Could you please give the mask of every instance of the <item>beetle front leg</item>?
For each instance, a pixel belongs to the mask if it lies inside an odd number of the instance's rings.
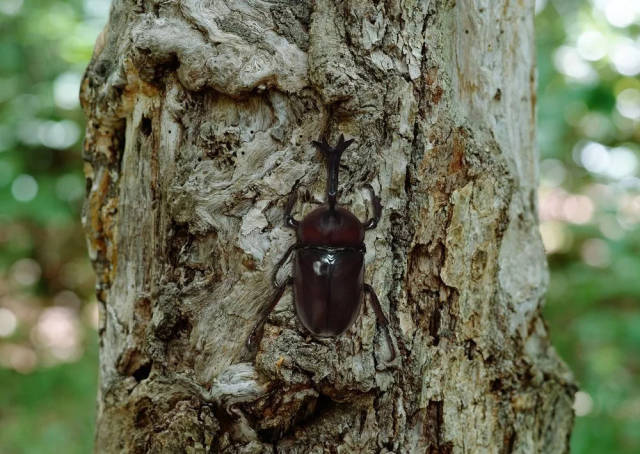
[[[376,194],[373,188],[370,184],[366,184],[365,186],[370,192],[372,198],[373,212],[373,217],[364,223],[365,230],[369,230],[376,227],[381,217],[382,213],[382,207],[380,199]]]
[[[293,228],[297,228],[299,221],[292,216],[292,212],[298,197],[298,188],[299,182],[297,181],[294,185],[291,195],[289,197],[285,210],[285,224],[289,227]]]
[[[262,337],[263,329],[264,324],[271,313],[277,305],[282,297],[287,286],[293,282],[291,276],[281,287],[277,287],[278,290],[268,307],[265,313],[256,324],[247,339],[246,344],[249,351],[253,352],[256,348],[260,338]]]
[[[396,357],[396,351],[390,333],[388,320],[385,315],[382,309],[376,294],[372,286],[368,284],[364,284],[364,290],[371,296],[370,301],[372,307],[376,315],[377,320],[378,324],[382,326],[385,332],[386,337],[391,351],[391,359],[387,362],[392,362]]]

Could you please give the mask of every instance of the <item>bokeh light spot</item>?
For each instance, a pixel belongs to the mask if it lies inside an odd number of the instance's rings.
[[[596,173],[604,172],[608,167],[610,160],[606,147],[599,143],[593,142],[588,142],[582,149],[580,153],[580,159],[581,163],[585,169],[591,172]]]
[[[558,71],[573,79],[583,82],[589,82],[597,80],[597,74],[588,62],[581,57],[576,48],[564,45],[559,47],[554,54],[553,59],[555,65]]]
[[[108,16],[110,4],[110,0],[84,0],[84,10],[86,15],[90,17],[98,18],[103,21]]]
[[[616,98],[616,107],[619,113],[627,118],[637,120],[635,119],[640,119],[640,90],[633,88],[627,88],[619,93]]]
[[[597,112],[587,112],[580,120],[578,124],[582,130],[582,134],[587,137],[597,140],[602,140],[607,138],[613,132],[613,124],[609,118],[601,113]]]
[[[589,266],[600,268],[604,268],[611,264],[611,255],[609,247],[605,241],[597,238],[592,238],[587,240],[582,244],[581,251],[581,258]]]
[[[548,0],[535,0],[535,13],[538,14],[543,11],[547,4]]]
[[[617,219],[624,229],[630,230],[634,229],[640,222],[640,195],[635,195],[635,196],[627,194],[621,197],[618,201],[618,212]]]
[[[616,45],[611,56],[612,61],[615,68],[620,74],[628,76],[634,76],[640,73],[640,50],[637,44],[629,39],[625,39]]]
[[[629,8],[629,3],[633,3],[633,1],[625,0],[607,0],[604,6],[605,17],[609,23],[615,27],[623,28],[627,27],[633,23],[635,19],[635,15],[633,10]]]
[[[577,391],[574,397],[574,403],[573,408],[576,416],[580,417],[588,415],[592,411],[593,407],[593,401],[590,395],[583,391]]]
[[[620,180],[634,175],[637,169],[638,161],[636,154],[630,149],[622,146],[610,149],[599,143],[595,142],[588,142],[582,146],[579,155],[579,160],[581,165],[589,172]]]
[[[20,123],[16,129],[16,135],[20,142],[27,145],[33,146],[40,145],[40,141],[37,132],[41,123],[38,119],[29,118],[22,121]]]
[[[624,147],[617,147],[610,150],[611,159],[609,167],[607,169],[606,174],[612,178],[616,179],[620,179],[634,175],[637,169],[638,161],[635,153],[628,148]]]
[[[75,310],[65,307],[51,307],[42,311],[37,323],[32,332],[32,339],[36,345],[38,345],[47,350],[54,360],[65,362],[76,361],[82,353],[81,342],[81,329]]]
[[[17,319],[14,313],[10,309],[4,308],[0,308],[0,337],[9,337],[14,333],[18,323]]]
[[[38,184],[34,177],[30,175],[26,174],[22,174],[15,178],[12,184],[11,188],[11,192],[13,196],[17,201],[22,202],[28,202],[34,199],[38,192]]]
[[[97,302],[93,301],[85,305],[83,312],[83,317],[86,323],[94,329],[98,331],[100,319],[99,312],[99,307]]]
[[[23,4],[23,0],[2,0],[0,3],[0,10],[3,14],[12,16],[18,14],[22,8]]]
[[[578,37],[577,43],[577,49],[579,54],[584,60],[595,61],[602,59],[606,54],[607,50],[606,41],[602,33],[595,30],[587,30]]]
[[[23,286],[30,286],[36,283],[40,279],[41,273],[41,267],[35,260],[28,258],[24,258],[15,262],[11,268],[11,275],[14,281]]]
[[[41,123],[38,129],[38,137],[41,143],[48,147],[56,149],[65,149],[76,143],[80,136],[80,130],[78,126],[75,122],[68,120],[63,120],[58,122],[54,121],[48,121]]]
[[[540,165],[540,173],[541,183],[546,186],[555,187],[560,186],[566,177],[566,170],[562,162],[556,159],[544,159]]]
[[[540,231],[546,253],[551,254],[563,251],[569,248],[571,244],[571,236],[564,223],[553,221],[548,221],[540,223]]]
[[[589,197],[582,195],[574,195],[566,198],[563,204],[563,213],[566,220],[575,224],[583,224],[588,223],[591,219],[594,211],[594,207],[593,203]]]
[[[81,79],[82,76],[78,73],[74,72],[65,72],[57,77],[53,83],[54,98],[56,105],[64,109],[76,109],[79,105],[79,94]]]
[[[7,368],[11,368],[22,374],[27,374],[33,371],[37,365],[37,356],[34,350],[25,346],[17,344],[4,344],[0,346],[0,364]]]
[[[615,216],[603,216],[599,223],[599,228],[603,236],[611,240],[621,240],[624,236],[624,231],[618,222]]]

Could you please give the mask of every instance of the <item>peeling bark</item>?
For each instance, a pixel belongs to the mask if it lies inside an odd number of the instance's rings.
[[[88,119],[84,156],[88,191],[84,213],[90,254],[97,274],[97,292],[101,308],[97,452],[328,453],[332,452],[461,453],[567,453],[574,387],[571,376],[550,345],[541,310],[548,274],[537,228],[534,135],[535,84],[532,1],[330,1],[113,0],[109,23],[99,38],[82,86],[81,100]],[[338,339],[310,339],[296,320],[289,290],[268,321],[257,354],[249,354],[244,341],[274,293],[268,275],[294,238],[281,222],[286,200],[298,180],[305,195],[297,215],[310,211],[324,192],[324,163],[310,142],[323,134],[332,142],[342,133],[356,142],[344,155],[341,173],[342,202],[363,220],[368,216],[365,182],[380,192],[385,210],[379,226],[366,237],[366,281],[372,283],[387,314],[399,356],[389,365],[389,346],[372,310],[365,309],[353,327]]]

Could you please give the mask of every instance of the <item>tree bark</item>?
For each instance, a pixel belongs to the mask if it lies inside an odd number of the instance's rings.
[[[113,0],[109,23],[99,38],[80,93],[88,120],[84,155],[88,189],[84,217],[101,309],[97,452],[353,453],[567,453],[574,387],[571,376],[550,345],[541,310],[548,276],[536,218],[535,91],[533,1],[409,0],[270,0]],[[333,144],[341,133],[356,141],[344,154],[341,175],[342,202],[364,221],[370,211],[363,185],[370,182],[381,195],[384,211],[378,228],[367,233],[365,280],[373,285],[389,318],[398,357],[389,364],[390,347],[371,309],[366,306],[353,327],[337,339],[313,339],[299,326],[288,290],[267,323],[256,355],[248,352],[244,342],[275,292],[268,276],[295,236],[282,222],[285,204],[297,180],[304,195],[295,212],[301,217],[324,197],[325,169],[322,157],[309,142],[323,135]]]

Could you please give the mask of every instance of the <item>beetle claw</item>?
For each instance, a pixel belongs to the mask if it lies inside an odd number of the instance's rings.
[[[320,142],[321,141],[312,141],[311,143],[322,151],[327,154],[331,153],[333,150],[326,141],[326,139],[324,139]]]

